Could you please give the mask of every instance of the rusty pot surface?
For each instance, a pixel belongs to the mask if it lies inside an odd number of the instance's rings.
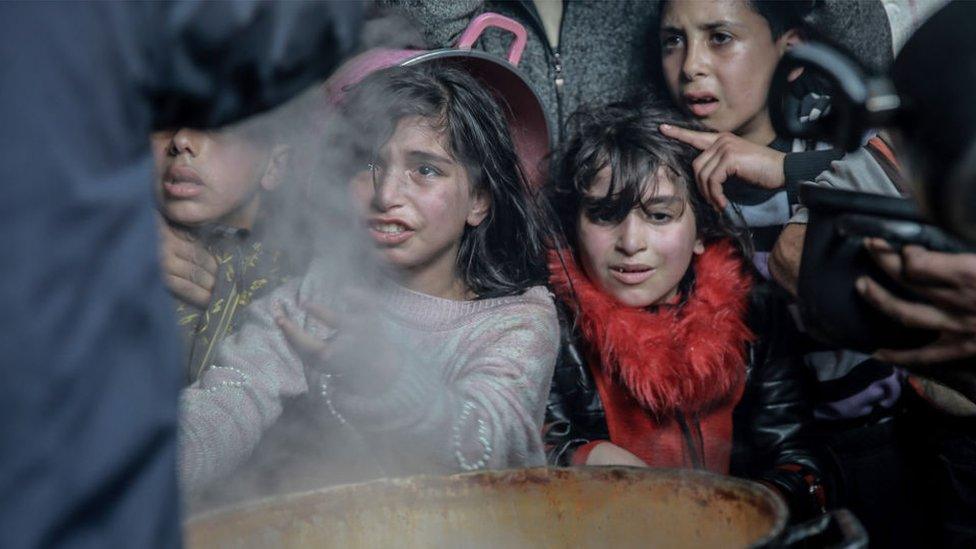
[[[194,517],[185,524],[186,542],[189,548],[422,547],[744,547],[770,540],[784,528],[787,513],[784,503],[767,488],[759,484],[699,471],[603,467],[599,468],[542,469],[484,472],[443,477],[414,477],[347,485],[263,500]]]

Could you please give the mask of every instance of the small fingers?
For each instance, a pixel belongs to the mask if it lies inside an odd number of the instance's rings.
[[[686,143],[700,150],[704,150],[710,147],[722,134],[711,132],[696,131],[667,124],[661,124],[658,129],[665,135],[669,137]]]
[[[185,260],[179,257],[170,255],[163,258],[162,263],[162,269],[165,274],[180,278],[209,292],[213,290],[216,280],[214,275],[195,264]]]
[[[323,324],[334,329],[338,329],[341,323],[339,316],[334,313],[331,309],[315,303],[307,303],[303,305],[309,316]]]
[[[286,339],[296,352],[305,357],[317,357],[321,356],[326,352],[328,345],[326,342],[313,336],[307,332],[291,319],[278,310],[274,318],[275,322],[282,331]]]
[[[174,297],[201,309],[206,309],[209,305],[211,295],[211,291],[182,278],[166,273],[163,276],[163,281],[167,288]]]

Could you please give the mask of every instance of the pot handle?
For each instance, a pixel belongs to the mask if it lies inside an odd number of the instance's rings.
[[[784,548],[796,549],[800,548],[849,549],[866,549],[868,545],[868,536],[862,525],[848,509],[838,509],[816,518],[786,528],[781,535],[771,542],[763,546],[767,548]]]
[[[474,18],[459,38],[456,47],[461,50],[470,50],[486,28],[494,27],[509,31],[515,35],[509,50],[507,59],[513,66],[517,67],[527,42],[527,34],[525,28],[519,23],[512,19],[493,12],[488,12]]]

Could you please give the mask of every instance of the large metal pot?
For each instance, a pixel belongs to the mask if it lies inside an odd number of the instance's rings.
[[[767,544],[781,538],[788,514],[783,502],[764,485],[700,471],[623,468],[577,468],[573,469],[537,469],[473,473],[444,477],[418,477],[368,482],[269,499],[195,517],[185,525],[188,548],[311,547],[643,547],[743,547]]]

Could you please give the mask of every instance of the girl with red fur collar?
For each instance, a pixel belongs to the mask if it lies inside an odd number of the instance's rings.
[[[824,506],[820,467],[801,436],[809,415],[801,366],[790,345],[792,324],[775,289],[754,277],[743,257],[741,242],[719,214],[706,206],[697,190],[692,169],[695,149],[660,135],[659,124],[687,124],[675,111],[654,105],[614,105],[574,116],[575,125],[562,153],[550,192],[570,246],[550,253],[551,284],[560,300],[567,327],[548,408],[546,438],[550,463],[557,465],[624,465],[695,468],[750,477],[768,483],[787,499],[795,515],[810,515]]]

